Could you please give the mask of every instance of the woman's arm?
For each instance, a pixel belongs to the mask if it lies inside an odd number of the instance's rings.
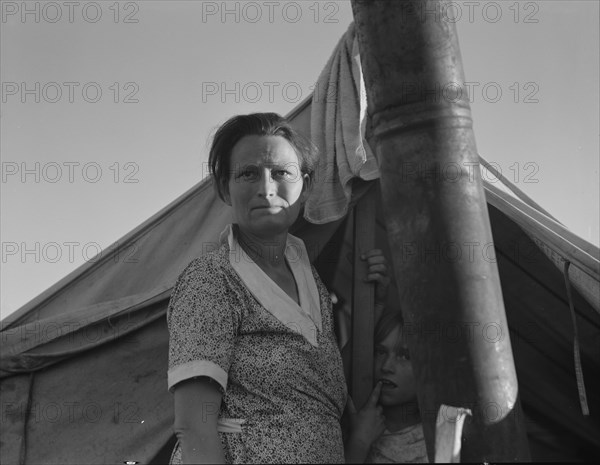
[[[217,431],[217,421],[222,398],[219,386],[216,382],[207,377],[200,377],[183,381],[174,386],[174,405],[175,413],[174,430],[182,449],[182,461],[187,464],[216,463],[225,463],[224,452]]]

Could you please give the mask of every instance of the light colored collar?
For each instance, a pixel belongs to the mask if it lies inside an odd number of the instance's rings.
[[[322,325],[319,292],[312,271],[305,245],[301,239],[288,234],[284,255],[296,282],[300,302],[300,306],[286,293],[249,257],[239,244],[233,227],[230,223],[221,234],[220,238],[221,242],[227,241],[230,249],[229,256],[230,263],[248,289],[262,306],[283,324],[294,331],[303,335],[313,346],[318,347],[317,330],[322,332]]]

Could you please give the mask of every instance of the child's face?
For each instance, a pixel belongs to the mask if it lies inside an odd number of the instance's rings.
[[[391,406],[403,404],[412,401],[416,399],[416,385],[405,337],[402,336],[400,327],[396,326],[388,335],[384,340],[375,345],[374,359],[375,383],[379,381],[383,381],[379,402],[383,406]]]

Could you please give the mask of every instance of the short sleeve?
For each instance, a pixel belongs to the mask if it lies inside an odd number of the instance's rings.
[[[168,387],[170,391],[178,383],[184,380],[200,376],[207,376],[218,382],[225,392],[236,335],[238,331],[239,320],[233,300],[233,293],[226,276],[226,271],[209,257],[193,260],[179,277],[170,300],[167,315],[169,335]]]

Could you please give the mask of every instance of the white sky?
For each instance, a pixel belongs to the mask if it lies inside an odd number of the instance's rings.
[[[11,2],[2,0],[0,75],[2,83],[1,132],[1,317],[7,316],[159,210],[202,179],[208,138],[213,128],[233,114],[260,111],[286,113],[307,95],[352,17],[349,2],[308,1],[236,2],[163,1],[113,2]],[[455,2],[444,19],[456,19],[467,81],[475,91],[471,97],[478,152],[556,218],[587,241],[599,245],[599,5],[597,1],[508,1]]]

